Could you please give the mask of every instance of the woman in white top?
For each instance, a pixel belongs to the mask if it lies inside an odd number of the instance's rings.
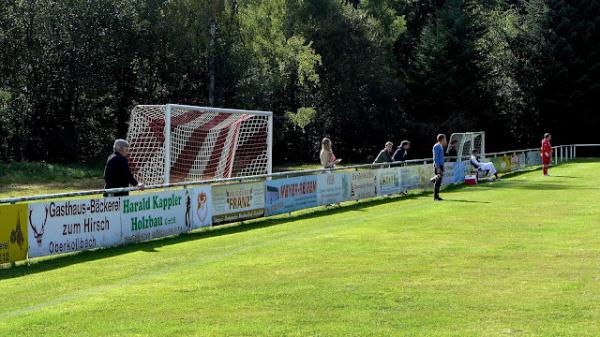
[[[333,153],[332,149],[331,140],[328,138],[323,138],[321,143],[322,145],[320,153],[320,162],[324,169],[328,169],[335,168],[336,164],[340,163],[342,159],[337,159]]]

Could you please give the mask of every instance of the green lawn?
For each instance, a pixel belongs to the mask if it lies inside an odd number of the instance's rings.
[[[517,175],[496,183],[454,189],[442,194],[448,201],[433,203],[429,194],[348,204],[341,208],[308,212],[194,233],[138,245],[61,257],[0,271],[0,291],[3,295],[0,313],[0,336],[462,336],[599,336],[600,330],[600,181],[600,163],[586,162],[563,165],[550,171],[555,176],[544,178],[539,171]]]
[[[18,163],[4,163],[0,162],[0,199],[14,197],[75,191],[99,189],[103,188],[104,182],[102,178],[103,174],[103,168],[96,165],[70,164],[59,164],[37,163],[22,162]]]

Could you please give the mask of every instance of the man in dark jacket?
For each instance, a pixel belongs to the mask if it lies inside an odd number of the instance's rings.
[[[457,157],[458,155],[458,141],[459,140],[455,139],[450,143],[448,150],[448,156],[450,157]],[[460,159],[456,158],[456,161],[460,161],[458,160]]]
[[[108,157],[104,173],[105,185],[104,189],[123,188],[129,187],[129,185],[143,187],[143,185],[138,183],[131,171],[129,166],[127,157],[129,150],[129,145],[127,141],[123,139],[117,139],[114,144],[113,148],[114,152]],[[128,192],[119,192],[110,194],[104,193],[105,197],[110,196],[124,196],[128,195]]]
[[[410,150],[411,142],[407,140],[403,140],[393,156],[393,161],[396,162],[402,162],[408,159],[408,151]]]

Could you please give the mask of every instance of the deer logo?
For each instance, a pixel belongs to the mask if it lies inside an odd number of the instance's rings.
[[[20,247],[21,249],[24,242],[24,236],[21,228],[20,213],[19,211],[17,214],[17,220],[15,229],[11,231],[10,237],[10,241],[12,244],[16,244],[15,243],[19,245],[19,249]]]
[[[29,220],[30,226],[33,231],[34,235],[35,240],[36,239],[38,246],[40,246],[41,248],[42,243],[42,239],[43,237],[48,216],[48,208],[45,204],[45,215],[43,223],[41,225],[41,229],[38,229],[36,225],[33,223],[32,218],[32,214],[33,210],[29,210]]]

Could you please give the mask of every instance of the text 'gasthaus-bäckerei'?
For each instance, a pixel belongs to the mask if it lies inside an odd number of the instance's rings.
[[[73,216],[91,214],[95,214],[112,212],[116,212],[120,210],[120,200],[100,199],[92,199],[84,202],[73,202],[69,201],[63,202],[50,202],[48,209],[48,213],[50,217],[58,217]]]

